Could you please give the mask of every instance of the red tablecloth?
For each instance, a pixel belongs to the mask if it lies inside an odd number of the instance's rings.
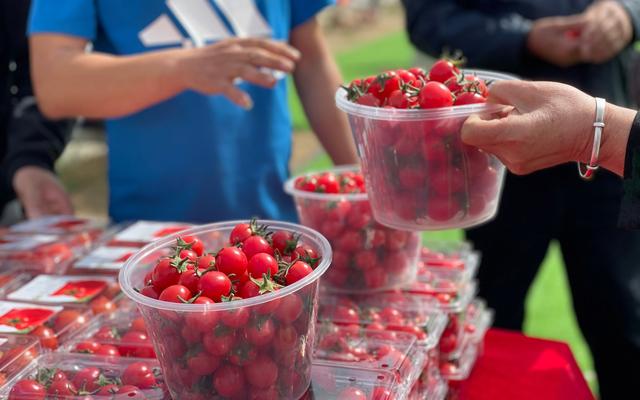
[[[459,385],[459,400],[568,400],[594,400],[593,396],[568,346],[564,343],[527,337],[522,334],[493,329],[489,331],[486,337],[484,349],[469,379]]]

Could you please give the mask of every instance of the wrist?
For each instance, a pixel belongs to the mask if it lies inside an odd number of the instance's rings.
[[[162,73],[160,78],[161,80],[160,84],[165,85],[170,85],[170,90],[178,93],[191,88],[189,81],[189,73],[188,68],[191,49],[173,49],[165,52],[162,58],[163,73]]]
[[[630,131],[637,111],[613,105],[607,103],[607,111],[605,114],[605,127],[603,131],[602,141],[600,155],[600,164],[605,168],[621,176],[624,171],[626,149]]]

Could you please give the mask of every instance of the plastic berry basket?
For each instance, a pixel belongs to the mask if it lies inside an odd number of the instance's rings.
[[[93,319],[83,330],[79,332],[60,349],[71,353],[90,354],[99,356],[118,357],[157,358],[141,314],[137,311],[120,311],[110,314],[104,314]]]
[[[402,389],[393,373],[389,371],[380,371],[350,367],[336,364],[318,361],[313,364],[311,374],[312,378],[310,387],[299,400],[327,400],[350,399],[375,400],[391,400],[404,398],[402,394]]]
[[[0,265],[3,269],[12,268],[17,270],[30,271],[41,273],[51,273],[60,274],[64,273],[77,254],[84,251],[84,244],[80,250],[73,242],[73,237],[67,236],[48,234],[33,234],[9,233],[0,236]]]
[[[420,237],[418,233],[390,228],[376,222],[371,211],[371,207],[366,193],[338,194],[311,192],[298,189],[294,185],[297,179],[327,172],[338,174],[345,172],[358,172],[359,168],[355,166],[347,166],[295,176],[285,183],[285,191],[294,197],[300,223],[318,231],[328,239],[333,249],[333,257],[332,266],[323,277],[322,284],[329,290],[348,293],[361,292],[382,291],[402,286],[414,280],[416,276]]]
[[[41,350],[37,338],[29,336],[5,334],[0,334],[0,387],[8,380],[27,366],[34,359],[40,354]]]
[[[316,317],[319,279],[331,264],[331,247],[323,236],[309,228],[298,225],[273,221],[258,221],[276,230],[282,230],[300,235],[300,242],[313,248],[322,259],[313,272],[301,280],[274,292],[247,299],[213,304],[182,304],[165,302],[144,296],[135,290],[142,286],[145,274],[156,264],[144,261],[160,255],[173,244],[179,235],[197,236],[207,248],[220,248],[227,245],[227,238],[233,227],[241,221],[233,221],[206,225],[170,235],[145,247],[127,261],[119,276],[123,292],[136,303],[141,312],[173,398],[209,397],[214,393],[222,397],[246,399],[258,392],[268,390],[275,392],[278,399],[299,399],[310,385],[312,349],[316,330]],[[190,372],[194,363],[202,363],[197,375]],[[263,335],[248,334],[258,329]],[[257,371],[256,365],[263,366]],[[254,336],[260,336],[259,342]]]
[[[55,350],[65,341],[86,325],[91,318],[91,314],[89,310],[73,307],[55,306],[6,301],[0,301],[0,334],[24,335],[36,337],[39,341],[43,350]]]
[[[122,394],[123,398],[142,398],[150,400],[163,400],[169,398],[159,364],[154,360],[124,359],[118,359],[63,353],[50,353],[41,356],[34,360],[28,367],[5,383],[0,389],[0,399],[4,400],[14,398],[10,394],[12,389],[24,380],[37,381],[50,390],[54,380],[63,380],[70,383],[79,394],[73,395],[57,394],[39,397],[35,396],[15,397],[28,399],[45,398],[54,398],[60,400],[70,400],[94,398],[118,398],[116,388],[127,386],[134,394]]]
[[[337,91],[335,99],[338,108],[347,113],[360,157],[374,216],[380,223],[398,229],[422,231],[472,227],[488,221],[496,215],[504,179],[505,167],[496,157],[471,146],[462,144],[460,132],[462,125],[469,116],[476,114],[491,116],[498,115],[506,110],[505,106],[487,103],[431,109],[405,110],[364,106],[347,101],[345,88]],[[466,70],[465,74],[474,74],[487,81],[509,80],[515,77],[494,72]]]
[[[439,365],[440,360],[437,348],[428,351],[426,357],[426,364],[419,378],[414,384],[406,400],[437,400],[444,399],[447,391],[447,382],[441,377]]]
[[[447,324],[447,316],[437,308],[436,300],[415,297],[405,293],[397,292],[353,296],[331,296],[323,293],[320,299],[318,318],[320,325],[319,330],[331,332],[335,326],[345,329],[353,335],[364,329],[378,331],[380,337],[393,340],[397,333],[409,333],[415,336],[419,345],[426,349],[435,348]]]
[[[335,326],[329,330],[320,330],[318,336],[314,350],[314,362],[339,365],[362,369],[366,369],[383,373],[392,372],[395,377],[395,384],[398,388],[399,398],[405,398],[421,374],[426,364],[426,353],[418,344],[415,336],[411,334],[398,333],[392,338],[385,337],[380,331],[365,330],[359,331],[355,335],[351,327]]]

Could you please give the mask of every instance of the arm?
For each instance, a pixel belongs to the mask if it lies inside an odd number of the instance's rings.
[[[293,76],[299,96],[312,128],[320,141],[332,159],[336,164],[348,164],[357,162],[355,148],[346,116],[335,107],[334,96],[337,89],[342,82],[338,69],[328,49],[317,21],[313,18],[294,29],[291,34],[291,44],[300,51],[302,55]]]
[[[500,15],[492,16],[463,7],[455,0],[435,0],[431,1],[417,0],[403,0],[407,16],[406,22],[411,41],[419,49],[435,57],[439,57],[446,48],[452,51],[461,50],[471,66],[491,69],[508,70],[517,72],[521,65],[528,35],[532,22],[517,14]]]
[[[80,115],[93,118],[115,118],[139,111],[189,89],[208,94],[223,94],[240,106],[250,108],[252,100],[232,83],[236,77],[264,87],[272,87],[275,83],[273,76],[259,71],[260,66],[291,73],[298,54],[287,45],[264,39],[229,39],[199,49],[174,49],[129,56],[115,56],[106,54],[85,52],[87,41],[81,38],[55,34],[34,34],[31,39],[32,71],[35,89],[41,108],[46,115],[53,117],[63,117]]]

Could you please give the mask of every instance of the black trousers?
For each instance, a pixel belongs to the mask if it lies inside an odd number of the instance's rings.
[[[521,331],[524,317],[525,298],[542,262],[552,238],[560,243],[570,285],[575,311],[580,328],[592,352],[602,400],[634,398],[640,393],[640,231],[620,230],[616,226],[622,193],[622,179],[600,170],[593,182],[584,182],[578,177],[575,165],[565,165],[524,177],[508,175],[499,213],[496,219],[488,224],[468,231],[467,236],[482,253],[482,262],[479,272],[480,293],[496,311],[495,326]]]

